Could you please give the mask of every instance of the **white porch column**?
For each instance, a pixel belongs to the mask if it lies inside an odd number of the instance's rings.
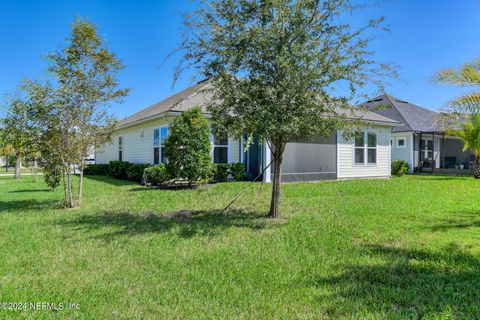
[[[262,171],[265,169],[263,176],[263,182],[271,182],[271,166],[267,168],[265,167],[270,164],[271,160],[271,151],[267,142],[265,140],[263,143],[263,149],[262,147],[263,152]]]

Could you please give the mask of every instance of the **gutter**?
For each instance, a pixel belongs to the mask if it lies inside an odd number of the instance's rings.
[[[117,129],[123,129],[140,124],[154,120],[162,118],[166,119],[169,116],[177,116],[184,112],[182,111],[166,111],[150,117],[149,117],[141,119],[128,123],[127,124],[118,126]],[[211,116],[208,112],[207,114],[203,114],[208,118],[212,117]]]
[[[141,119],[128,123],[127,124],[118,126],[117,129],[123,129],[143,123],[162,118],[162,116],[165,120],[168,116],[177,116],[184,112],[182,111],[173,111],[169,110],[171,111],[166,111],[153,116]],[[366,123],[368,123],[380,125],[384,125],[392,127],[396,127],[402,125],[401,123],[395,121],[395,122],[388,121],[374,120],[365,120],[361,119],[360,120]],[[207,118],[211,118],[211,114],[209,113],[204,113],[204,114]],[[349,120],[359,120],[359,119],[355,118],[346,118]]]

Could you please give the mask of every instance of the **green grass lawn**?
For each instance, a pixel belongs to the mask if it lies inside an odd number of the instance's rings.
[[[9,168],[4,167],[0,167],[0,174],[11,174],[15,173],[15,168],[13,167],[7,167]],[[28,167],[22,167],[20,170],[21,173],[27,173],[31,174],[32,173],[32,169]],[[37,168],[36,171],[38,173],[43,172],[43,168]]]
[[[194,190],[167,191],[149,189],[127,182],[98,177],[87,179],[84,204],[81,209],[65,210],[57,207],[63,191],[50,192],[40,179],[35,183],[26,176],[20,181],[0,177],[0,302],[79,303],[80,309],[25,311],[0,310],[0,318],[171,319],[211,318],[250,319],[276,318],[345,319],[478,319],[480,311],[480,184],[472,178],[417,176],[409,176],[396,179],[287,184],[283,188],[283,219],[275,222],[265,218],[269,202],[269,184],[258,194],[260,183],[242,196],[229,213],[220,216],[219,212],[246,183],[220,184]]]

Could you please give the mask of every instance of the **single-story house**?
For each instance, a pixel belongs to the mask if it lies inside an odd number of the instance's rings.
[[[282,177],[283,181],[309,181],[331,179],[372,178],[383,178],[391,176],[391,131],[399,122],[374,112],[369,111],[360,113],[365,124],[352,139],[345,139],[341,131],[327,137],[313,137],[288,143],[285,150]],[[168,136],[168,125],[173,119],[184,111],[197,106],[204,107],[209,95],[204,90],[210,81],[202,81],[190,87],[126,118],[119,122],[118,130],[111,143],[99,147],[95,153],[95,163],[107,163],[112,160],[121,160],[136,163],[158,164],[165,161],[162,149],[164,139]],[[228,163],[241,162],[245,164],[248,176],[252,179],[261,174],[271,161],[271,153],[266,142],[257,141],[245,151],[242,139],[234,139],[230,137],[212,137],[212,162],[217,163]],[[266,168],[262,178],[268,183],[272,178],[271,168]]]
[[[427,109],[403,100],[385,94],[365,102],[363,106],[370,108],[376,113],[397,121],[400,125],[393,127],[391,137],[391,154],[392,160],[399,159],[408,162],[410,172],[430,173],[434,173],[470,174],[473,169],[474,154],[469,150],[463,152],[463,142],[457,137],[448,136],[445,131],[439,123],[440,114],[431,110]]]

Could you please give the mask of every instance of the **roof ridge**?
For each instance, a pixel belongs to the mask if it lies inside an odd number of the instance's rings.
[[[192,91],[189,95],[178,101],[175,101],[173,105],[169,110],[169,111],[174,110],[176,106],[178,106],[181,102],[182,100],[186,100],[190,98],[196,94],[198,94],[201,89],[207,86],[210,82],[210,78],[208,78],[198,82],[194,85],[188,88],[189,89],[193,90]],[[194,89],[195,87],[195,91]]]
[[[402,113],[396,104],[394,99],[391,99],[394,97],[392,97],[386,93],[384,93],[384,95],[389,101],[394,108],[395,108],[402,119],[403,120],[402,122],[406,125],[411,129],[412,129],[411,125],[407,121],[404,114]]]
[[[179,91],[178,92],[159,101],[151,105],[146,108],[142,109],[135,113],[119,121],[124,122],[128,120],[128,119],[137,115],[139,115],[148,111],[168,101],[177,100],[175,98],[190,90],[194,90],[192,89],[197,86],[204,85],[205,83],[206,82],[202,82],[195,84],[184,89]],[[188,95],[189,98],[195,91]],[[172,108],[168,109],[171,110]]]

